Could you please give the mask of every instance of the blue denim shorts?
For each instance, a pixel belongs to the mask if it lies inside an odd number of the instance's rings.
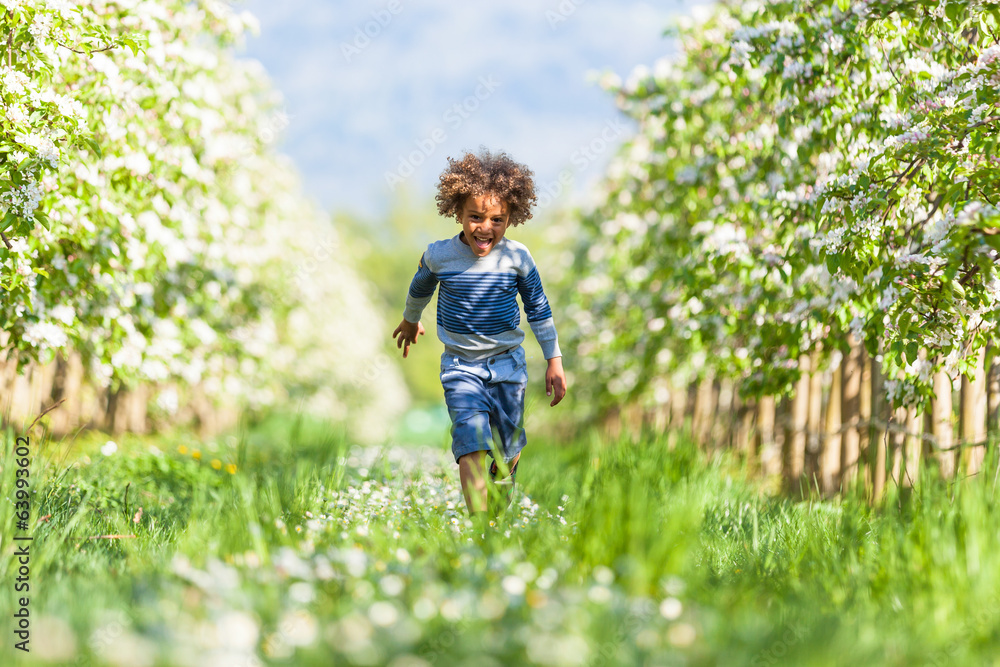
[[[527,380],[525,353],[520,345],[508,351],[476,362],[446,354],[442,356],[440,376],[451,421],[452,451],[457,463],[460,457],[473,452],[486,451],[493,457],[492,443],[496,442],[497,451],[509,463],[526,446],[526,437],[523,426],[524,397]]]

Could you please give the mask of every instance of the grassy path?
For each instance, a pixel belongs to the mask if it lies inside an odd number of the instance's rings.
[[[904,503],[873,512],[859,502],[796,504],[768,498],[742,479],[733,460],[704,461],[691,447],[653,438],[639,443],[583,442],[561,447],[534,441],[525,452],[516,507],[482,535],[466,518],[454,464],[443,450],[424,448],[359,448],[331,436],[323,426],[274,422],[235,439],[200,444],[178,436],[123,441],[108,455],[98,452],[104,442],[77,442],[66,460],[52,444],[33,461],[32,653],[18,663],[84,665],[365,665],[532,664],[559,665],[1000,664],[1000,545],[996,486],[990,477],[969,481],[957,490],[931,484]],[[0,574],[9,583],[15,573],[12,508],[6,502],[0,511],[3,534]],[[0,662],[10,665],[11,643],[5,627]],[[1,479],[8,497],[13,475],[6,455]],[[0,614],[11,620],[13,592],[3,597]],[[124,539],[87,539],[110,535],[135,535]]]

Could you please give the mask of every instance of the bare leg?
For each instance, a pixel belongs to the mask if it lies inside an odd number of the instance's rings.
[[[485,512],[487,508],[487,489],[484,471],[484,463],[485,451],[478,451],[461,456],[458,461],[462,489],[469,513],[473,516],[477,513]]]

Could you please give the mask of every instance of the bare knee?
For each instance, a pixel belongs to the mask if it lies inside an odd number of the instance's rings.
[[[486,452],[484,451],[475,451],[477,452],[472,452],[459,457],[458,462],[460,469],[467,469],[474,468],[478,465],[481,466]]]

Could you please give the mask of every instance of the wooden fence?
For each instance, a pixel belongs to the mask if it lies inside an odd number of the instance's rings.
[[[762,476],[780,475],[785,491],[798,496],[816,492],[827,497],[860,483],[874,502],[882,498],[889,483],[905,488],[914,486],[921,466],[932,466],[944,478],[979,474],[986,451],[1000,436],[1000,367],[994,362],[987,373],[984,351],[980,353],[974,378],[953,378],[940,371],[934,377],[935,397],[923,415],[912,408],[891,409],[884,397],[885,376],[860,344],[855,344],[835,368],[817,369],[817,354],[798,359],[802,375],[792,395],[780,401],[771,396],[752,401],[741,400],[732,381],[706,377],[687,387],[673,387],[667,402],[653,410],[632,404],[605,419],[605,426],[613,437],[628,429],[637,435],[641,427],[661,431],[686,428],[704,449],[733,448],[745,456]]]
[[[58,437],[88,428],[101,429],[113,434],[128,432],[145,433],[170,426],[189,425],[205,436],[213,435],[237,424],[238,412],[235,405],[209,399],[200,386],[188,389],[174,385],[140,386],[116,389],[102,388],[88,381],[83,362],[78,354],[72,353],[47,364],[28,364],[20,368],[11,360],[0,361],[0,421],[17,429],[25,428],[42,415],[39,420],[49,433]],[[150,411],[150,399],[162,390],[173,390],[178,397],[177,409]]]

